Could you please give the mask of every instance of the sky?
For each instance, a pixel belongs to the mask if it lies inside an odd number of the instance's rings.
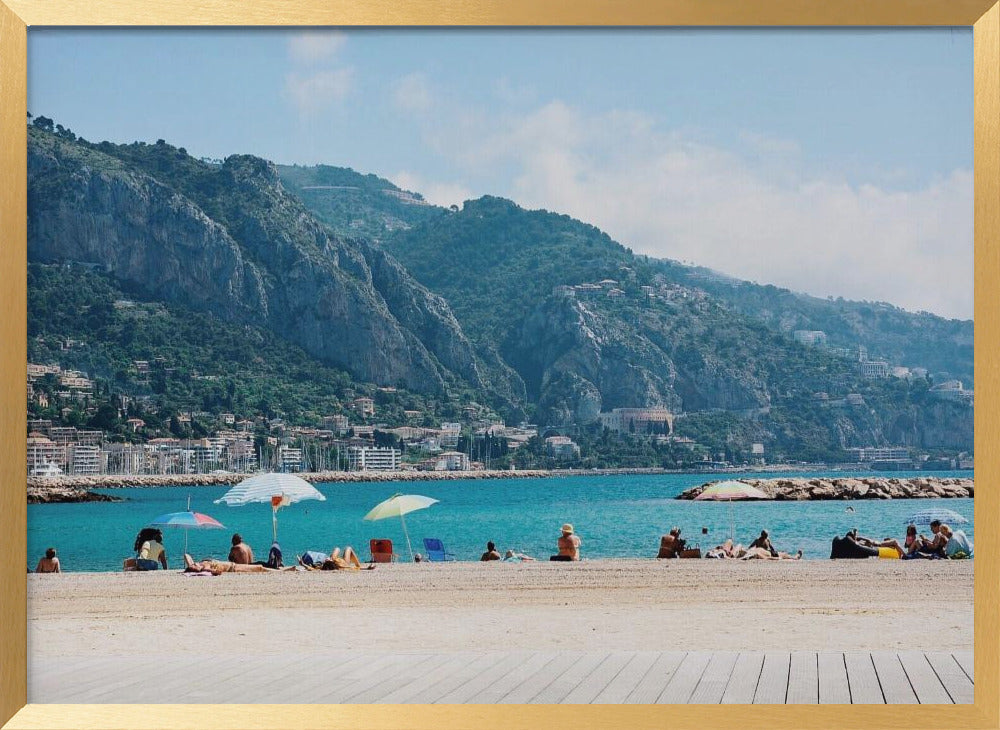
[[[880,301],[955,318],[973,318],[973,146],[972,31],[967,28],[848,30],[531,29],[527,30],[269,29],[41,29],[28,32],[28,110],[50,117],[92,142],[167,141],[203,158],[249,152],[285,164],[329,164],[374,173],[445,206],[488,194],[510,198],[522,206],[565,213],[595,225],[638,253],[703,265],[740,278],[824,296]]]

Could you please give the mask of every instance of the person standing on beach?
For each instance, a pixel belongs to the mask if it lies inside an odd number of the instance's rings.
[[[51,547],[45,551],[45,556],[38,561],[35,572],[38,573],[61,573],[60,561],[56,555],[56,549]]]
[[[254,562],[253,552],[250,546],[243,542],[241,535],[236,532],[231,538],[232,546],[228,558],[231,563],[248,565]]]
[[[580,555],[579,549],[581,544],[581,539],[575,534],[572,524],[566,522],[561,529],[561,535],[557,541],[559,553],[550,557],[550,561],[580,561]]]

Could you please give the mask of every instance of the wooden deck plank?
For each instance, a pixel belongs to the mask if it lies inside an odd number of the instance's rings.
[[[360,691],[347,695],[341,702],[351,704],[366,704],[376,702],[386,695],[417,680],[427,674],[432,674],[440,667],[448,662],[451,657],[447,654],[436,654],[421,660],[412,659],[407,657],[397,661],[389,671],[383,670],[387,675],[383,679],[382,672],[375,682]]]
[[[840,652],[821,652],[817,654],[819,704],[850,704],[852,700],[845,661],[844,654]]]
[[[579,660],[542,690],[530,701],[534,704],[553,704],[562,702],[567,695],[604,661],[611,655],[606,652],[581,653]]]
[[[904,671],[916,696],[917,700],[920,704],[952,704],[951,698],[929,661],[924,652],[914,651],[901,651],[898,655]]]
[[[952,652],[955,660],[973,683],[975,682],[974,669],[974,652]]]
[[[673,674],[672,678],[656,701],[657,704],[684,704],[689,701],[712,657],[712,652],[688,652]]]
[[[612,680],[593,700],[592,704],[621,704],[638,685],[645,676],[659,656],[658,652],[641,651],[633,652],[630,660]]]
[[[721,702],[723,704],[752,704],[762,669],[764,658],[764,652],[759,651],[741,652],[738,657],[728,684],[725,689]]]
[[[645,675],[623,702],[630,704],[652,704],[660,696],[671,679],[675,671],[687,654],[684,652],[673,651],[660,653]]]
[[[603,691],[628,663],[632,656],[633,652],[612,652],[571,690],[561,702],[567,704],[589,704]]]
[[[452,704],[458,704],[463,703],[483,689],[499,679],[531,655],[527,652],[497,653],[496,661],[486,666],[477,674],[469,678],[444,695],[434,700],[435,703]]]
[[[133,703],[145,703],[186,702],[197,690],[195,683],[199,677],[199,671],[206,661],[206,657],[194,656],[185,656],[162,660],[157,665],[142,659],[136,663],[121,661],[128,675],[124,681],[119,679],[121,669],[100,676],[97,685],[89,683],[66,699],[75,703],[104,703],[108,702]],[[155,682],[150,682],[150,677],[158,677]],[[211,667],[218,668],[217,663]]]
[[[366,654],[361,657],[361,662],[353,662],[341,672],[339,677],[328,676],[322,671],[317,672],[318,676],[312,679],[310,686],[306,691],[315,703],[344,703],[350,695],[362,691],[386,677],[395,676],[404,662],[421,661],[429,656],[425,654],[381,653]]]
[[[761,672],[753,702],[755,704],[784,704],[786,700],[789,680],[790,652],[775,652],[767,651],[765,655]]]
[[[739,656],[737,652],[720,651],[713,653],[711,660],[706,668],[688,702],[692,704],[720,704]]]
[[[383,695],[374,702],[397,704],[413,701],[419,701],[422,693],[444,679],[460,672],[464,674],[469,665],[472,654],[468,651],[448,656],[446,661],[432,672],[426,672],[400,687]]]
[[[532,703],[536,697],[554,681],[568,670],[575,663],[580,660],[580,654],[576,652],[569,653],[565,652],[557,652],[550,663],[540,669],[500,699],[500,704],[525,704]]]
[[[453,673],[447,676],[443,676],[436,682],[425,689],[418,698],[404,701],[406,703],[414,703],[427,704],[437,702],[442,697],[470,680],[496,663],[501,660],[501,655],[495,652],[488,652],[475,655],[465,669]]]
[[[844,657],[848,679],[852,704],[884,704],[885,700],[870,653],[864,652],[845,652]]]
[[[952,654],[943,652],[933,652],[925,654],[928,662],[948,693],[953,703],[960,704],[970,704],[974,702],[974,684],[955,660]]]
[[[506,695],[519,687],[539,671],[544,669],[556,656],[551,652],[540,652],[534,654],[514,667],[503,676],[486,686],[466,701],[471,704],[496,704]]]
[[[317,698],[324,695],[328,686],[341,685],[356,678],[360,669],[370,665],[376,655],[363,652],[348,652],[346,656],[338,653],[325,661],[322,656],[305,655],[289,668],[289,672],[283,677],[276,677],[272,672],[262,671],[281,683],[280,701],[290,703],[310,703],[319,702]]]
[[[917,704],[917,697],[903,668],[899,656],[894,652],[877,651],[872,653],[872,658],[886,704]]]
[[[813,652],[805,652],[797,651],[791,653],[788,684],[786,699],[786,704],[818,704],[819,698],[817,653]]]

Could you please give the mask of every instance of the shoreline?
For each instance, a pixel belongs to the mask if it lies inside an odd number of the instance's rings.
[[[862,465],[832,466],[821,464],[775,465],[700,471],[652,468],[562,469],[434,471],[399,470],[393,471],[339,471],[295,472],[297,476],[314,483],[378,483],[398,481],[433,481],[554,478],[588,476],[666,475],[686,474],[724,477],[731,474],[839,471],[866,471]],[[227,473],[223,474],[83,475],[64,475],[48,477],[27,476],[27,488],[94,488],[105,489],[183,486],[188,487],[233,485],[253,475],[249,473]]]

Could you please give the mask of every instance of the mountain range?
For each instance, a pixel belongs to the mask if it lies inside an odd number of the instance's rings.
[[[767,443],[769,448],[821,456],[849,446],[899,444],[931,449],[971,449],[972,407],[934,397],[930,385],[949,379],[973,382],[972,324],[878,303],[823,299],[725,277],[712,271],[636,254],[591,225],[553,212],[525,209],[506,199],[486,196],[446,210],[380,178],[333,166],[282,166],[241,154],[219,161],[199,160],[162,140],[154,144],[92,144],[38,117],[29,129],[29,260],[37,266],[77,262],[99,270],[130,297],[268,333],[357,383],[396,388],[442,401],[475,399],[510,421],[526,417],[560,430],[592,427],[600,413],[615,408],[662,406],[679,415],[677,432],[697,435],[725,420],[726,439]],[[858,371],[859,352],[927,377],[867,379]],[[821,331],[826,346],[806,345],[792,337],[800,331]],[[863,408],[842,406],[848,393],[863,398]]]

